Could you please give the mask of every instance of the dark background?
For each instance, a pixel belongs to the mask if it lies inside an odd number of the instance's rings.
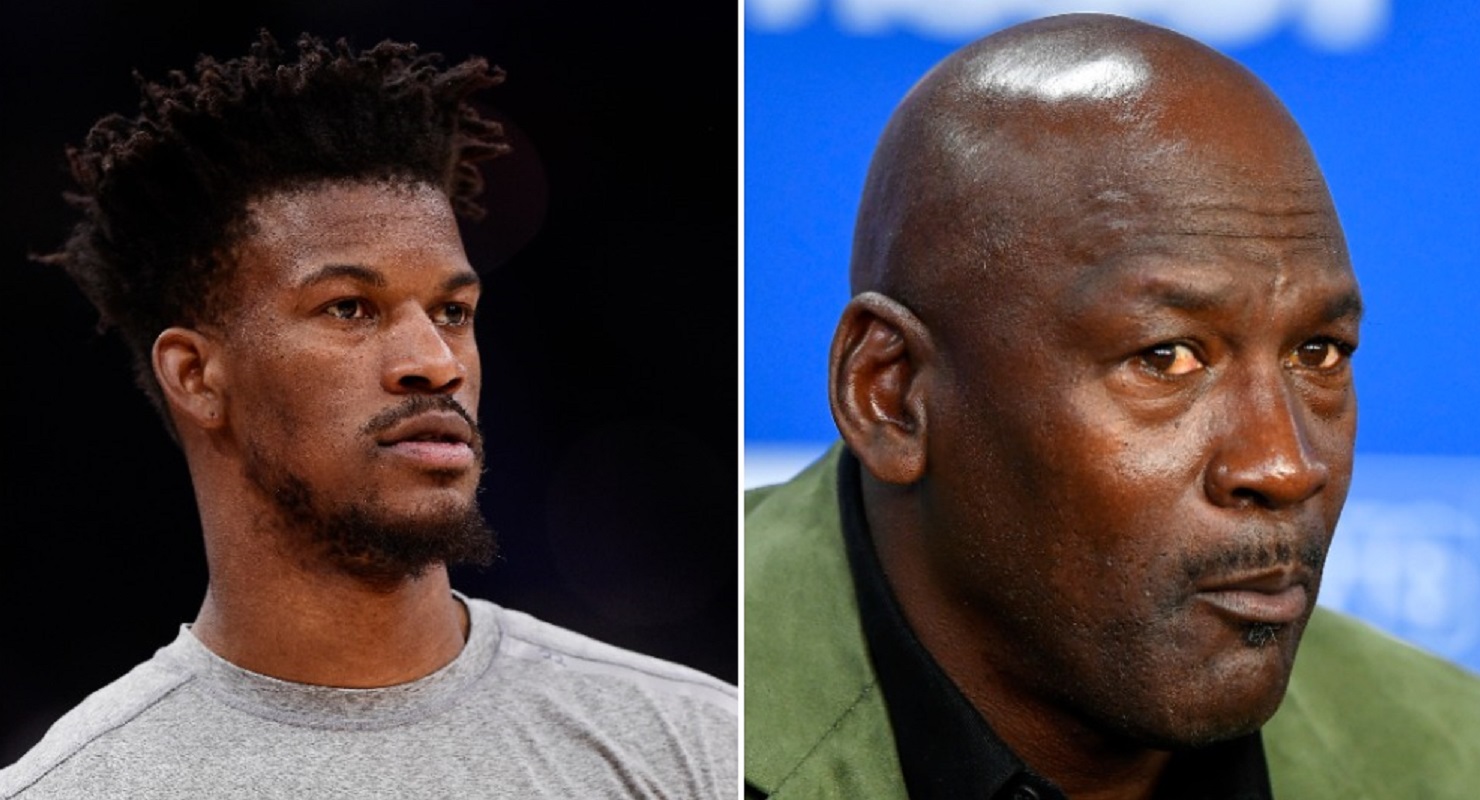
[[[478,54],[507,69],[508,81],[485,96],[508,126],[520,155],[488,164],[490,219],[465,231],[470,258],[485,274],[478,334],[484,361],[483,423],[489,452],[483,505],[501,540],[501,560],[486,572],[455,571],[456,587],[608,641],[688,664],[733,682],[737,678],[738,341],[738,32],[736,8],[725,3],[347,2],[220,3],[170,10],[160,3],[52,1],[10,4],[0,29],[4,225],[0,251],[0,343],[4,401],[0,481],[0,766],[17,759],[60,714],[170,641],[197,610],[207,581],[198,522],[184,462],[132,380],[121,344],[94,332],[95,314],[59,271],[26,259],[60,245],[70,225],[62,151],[104,113],[135,111],[134,69],[155,80],[207,53],[224,58],[242,54],[263,26],[288,45],[302,30],[367,46],[386,38],[411,41],[456,60]]]

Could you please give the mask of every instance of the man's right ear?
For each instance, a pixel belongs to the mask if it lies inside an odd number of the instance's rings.
[[[925,379],[922,371],[934,355],[930,333],[913,313],[899,302],[877,292],[865,292],[854,297],[844,309],[832,342],[829,365],[829,399],[834,420],[848,446],[868,472],[881,481],[904,486],[919,481],[925,472],[927,427]]]
[[[157,336],[152,349],[152,368],[178,426],[183,422],[189,422],[202,429],[213,430],[225,425],[225,416],[218,345],[211,337],[197,330],[181,327],[170,327]]]

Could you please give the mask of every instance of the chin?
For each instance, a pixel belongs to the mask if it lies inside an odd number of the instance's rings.
[[[1166,720],[1157,729],[1142,731],[1141,742],[1157,749],[1170,750],[1195,749],[1247,735],[1259,730],[1273,715],[1283,697],[1283,686],[1280,690],[1252,700],[1247,704],[1220,702],[1212,706],[1200,705],[1185,709],[1180,719]]]
[[[430,567],[448,564],[490,565],[495,552],[494,536],[476,503],[470,498],[461,503],[417,507],[414,513],[396,513],[383,507],[353,506],[319,520],[314,534],[326,557],[342,571],[372,582],[391,583],[422,577]]]
[[[365,497],[356,497],[338,506],[342,509],[358,508],[373,516],[378,524],[393,525],[414,528],[419,525],[439,525],[448,520],[463,518],[476,503],[476,489],[459,486],[446,486],[435,488],[422,487],[412,491],[383,490]]]
[[[491,565],[495,552],[494,537],[476,500],[476,475],[453,484],[438,486],[391,486],[383,483],[359,489],[347,496],[321,490],[303,477],[259,458],[248,461],[248,475],[275,507],[283,523],[284,534],[330,568],[378,584],[393,585],[403,580],[419,578],[434,566],[445,564]]]
[[[1144,746],[1165,750],[1193,749],[1240,737],[1257,731],[1274,715],[1285,695],[1292,661],[1282,652],[1253,652],[1237,653],[1220,663],[1200,663],[1192,668],[1193,673],[1163,684],[1157,697],[1147,697],[1133,708],[1123,708],[1109,720],[1119,734]]]

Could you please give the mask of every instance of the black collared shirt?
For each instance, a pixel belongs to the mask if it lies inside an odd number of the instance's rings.
[[[1027,767],[995,733],[919,641],[903,616],[880,566],[863,511],[858,460],[845,450],[839,463],[838,490],[841,521],[865,635],[880,688],[887,703],[904,780],[912,800],[979,798],[983,800],[1063,800],[1063,792]],[[1201,749],[1175,754],[1158,789],[1157,797],[1169,800],[1268,800],[1272,797],[1260,734],[1256,733]]]

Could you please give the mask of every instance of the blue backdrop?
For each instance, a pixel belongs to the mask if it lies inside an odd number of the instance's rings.
[[[1464,0],[1258,0],[1179,2],[1137,2],[1135,16],[1192,34],[1250,67],[1286,102],[1309,136],[1336,198],[1368,309],[1356,371],[1362,409],[1356,475],[1331,557],[1321,603],[1349,610],[1402,637],[1480,670],[1480,429],[1471,414],[1480,392],[1477,240],[1480,236],[1480,6]],[[969,40],[1030,16],[1013,0],[747,0],[745,8],[744,337],[746,484],[753,485],[785,477],[835,436],[825,399],[825,359],[833,325],[847,297],[846,273],[854,211],[873,144],[894,105],[920,75],[947,53]],[[1096,3],[1034,3],[1032,16],[1071,10],[1122,12],[1133,4],[1108,0]]]

